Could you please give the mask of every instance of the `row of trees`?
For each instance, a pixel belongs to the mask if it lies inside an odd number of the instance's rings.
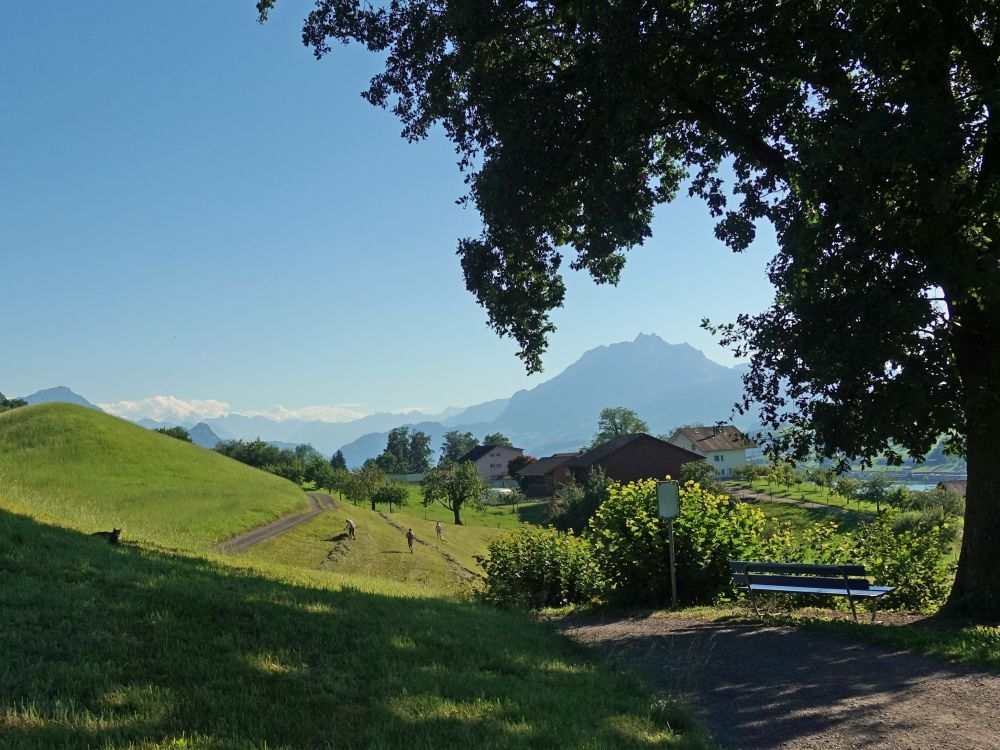
[[[0,412],[7,411],[11,409],[22,407],[27,405],[27,402],[23,399],[16,398],[14,399],[10,399],[4,396],[4,394],[0,393]]]
[[[253,440],[238,439],[219,442],[215,448],[217,452],[251,466],[283,477],[298,484],[312,483],[315,487],[332,487],[334,467],[323,455],[309,444],[299,445],[292,449],[279,447],[258,438]]]
[[[405,474],[424,473],[431,468],[432,450],[430,446],[431,438],[425,432],[417,430],[412,432],[407,425],[392,429],[388,434],[386,448],[375,460],[385,474]],[[439,467],[450,462],[457,462],[467,453],[481,443],[472,432],[452,430],[444,434],[438,462]],[[494,432],[484,436],[481,444],[489,446],[512,446],[510,439],[502,433]]]
[[[474,464],[470,462],[449,462],[426,470],[421,486],[422,502],[425,506],[436,502],[453,512],[455,525],[462,525],[461,511],[468,506],[480,508],[488,486],[482,479]],[[355,470],[334,469],[328,477],[327,484],[317,485],[336,492],[356,503],[369,502],[373,511],[379,505],[388,505],[390,511],[407,503],[409,495],[407,485],[388,480],[377,459],[369,459],[363,466]]]
[[[401,426],[393,429],[389,432],[386,448],[375,460],[380,469],[387,474],[399,474],[422,473],[430,469],[432,450],[430,446],[431,437],[422,431],[415,431],[411,434],[409,426]]]

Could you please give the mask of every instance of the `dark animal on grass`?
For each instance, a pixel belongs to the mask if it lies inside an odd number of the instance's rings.
[[[101,537],[107,540],[109,544],[116,545],[119,543],[119,539],[122,529],[116,528],[111,531],[100,531],[92,533],[91,535]]]

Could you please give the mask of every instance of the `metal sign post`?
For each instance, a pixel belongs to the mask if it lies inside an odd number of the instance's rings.
[[[670,571],[671,582],[672,606],[676,609],[678,602],[676,576],[674,532],[673,524],[675,518],[679,516],[679,483],[675,481],[659,481],[657,485],[657,503],[659,516],[666,519],[668,523]]]

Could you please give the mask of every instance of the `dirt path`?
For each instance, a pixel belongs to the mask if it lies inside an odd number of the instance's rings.
[[[309,507],[307,511],[298,511],[282,517],[270,523],[231,538],[216,546],[216,550],[230,553],[242,551],[265,540],[275,537],[311,520],[325,511],[336,509],[337,505],[331,496],[325,493],[311,492],[306,494]]]
[[[844,640],[801,629],[722,621],[712,622],[666,618],[611,620],[568,618],[560,626],[564,633],[612,658],[624,659],[646,675],[657,687],[694,706],[717,742],[728,750],[845,750],[849,749],[920,750],[998,750],[1000,746],[1000,676],[965,665],[954,664],[887,648]]]

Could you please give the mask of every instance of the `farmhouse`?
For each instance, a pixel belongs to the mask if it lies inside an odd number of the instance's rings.
[[[515,457],[523,454],[523,449],[506,446],[488,446],[478,445],[459,458],[459,462],[470,461],[474,463],[485,482],[491,482],[508,475],[508,462]]]
[[[651,478],[663,479],[668,476],[675,478],[679,476],[680,468],[683,464],[704,459],[704,456],[645,433],[634,433],[619,436],[588,451],[570,460],[568,466],[578,481],[584,481],[592,467],[601,466],[608,478],[622,483]]]
[[[546,497],[552,495],[558,489],[573,479],[573,473],[568,465],[571,460],[581,455],[579,452],[556,453],[551,456],[539,459],[521,468],[517,473],[523,490],[527,495],[535,497]]]
[[[706,459],[718,471],[719,475],[725,477],[733,475],[733,470],[746,465],[746,449],[757,447],[739,429],[731,425],[695,426],[678,428],[669,438],[670,443],[698,454]]]

